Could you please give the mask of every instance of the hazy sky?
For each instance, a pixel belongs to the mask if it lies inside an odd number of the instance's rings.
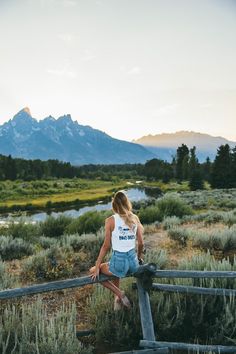
[[[55,117],[68,113],[81,124],[86,124],[106,132],[112,136],[126,140],[131,140],[145,135],[182,130],[192,130],[225,137],[236,141],[236,0],[0,0],[0,124],[9,119],[24,106],[30,106],[33,117],[41,119],[51,114]]]

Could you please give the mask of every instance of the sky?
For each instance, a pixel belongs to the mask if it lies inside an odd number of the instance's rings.
[[[223,137],[236,141],[236,0],[0,0],[0,124],[10,119],[25,106],[29,107],[34,118],[41,119],[51,115],[56,118],[65,114],[71,114],[73,119],[84,125],[88,125],[101,130],[116,138],[130,141],[148,134],[170,133],[182,130],[195,131]]]

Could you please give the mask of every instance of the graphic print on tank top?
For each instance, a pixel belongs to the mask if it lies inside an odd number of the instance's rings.
[[[115,225],[114,229],[112,233],[112,246],[113,250],[116,250],[122,252],[126,252],[130,250],[131,249],[135,248],[136,233],[137,229],[137,225],[135,224],[130,228],[126,225],[124,221],[119,215],[120,214],[114,214],[113,217],[114,217]]]

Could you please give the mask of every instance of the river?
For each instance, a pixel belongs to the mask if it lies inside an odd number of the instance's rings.
[[[86,205],[80,208],[76,208],[64,210],[51,211],[45,212],[40,212],[32,214],[29,214],[22,212],[21,216],[12,214],[6,215],[0,215],[0,223],[10,222],[11,220],[17,221],[23,218],[27,222],[36,222],[43,221],[50,215],[54,217],[58,217],[61,215],[69,216],[75,218],[80,216],[86,212],[91,211],[97,210],[98,211],[111,209],[111,202],[105,202],[100,201],[92,205]],[[131,202],[145,200],[152,198],[156,198],[160,197],[162,193],[159,188],[140,188],[134,187],[136,188],[130,188],[126,190],[126,192]]]

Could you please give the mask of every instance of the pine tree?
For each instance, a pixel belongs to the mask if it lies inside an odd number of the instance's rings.
[[[5,178],[11,180],[15,180],[17,175],[15,159],[12,159],[11,155],[10,155],[6,158],[5,163]]]
[[[188,178],[188,169],[189,151],[187,145],[183,144],[181,146],[177,148],[176,170],[176,176],[177,180],[181,181]]]
[[[208,181],[208,182],[210,181],[212,166],[212,164],[209,157],[207,157],[205,162],[202,165],[202,171],[204,180]]]
[[[203,189],[203,180],[199,162],[196,156],[196,148],[194,145],[194,147],[190,149],[189,169],[189,186],[191,190]]]
[[[227,144],[223,145],[221,145],[217,150],[217,154],[213,163],[213,167],[212,170],[210,183],[212,188],[228,188],[232,187],[232,179],[231,175],[232,165],[232,158],[230,150],[230,146]]]
[[[231,160],[232,165],[231,168],[231,179],[232,187],[236,188],[236,146],[232,149]]]
[[[174,178],[178,177],[176,175],[176,157],[174,156],[173,155],[171,164],[172,168],[172,173]]]

